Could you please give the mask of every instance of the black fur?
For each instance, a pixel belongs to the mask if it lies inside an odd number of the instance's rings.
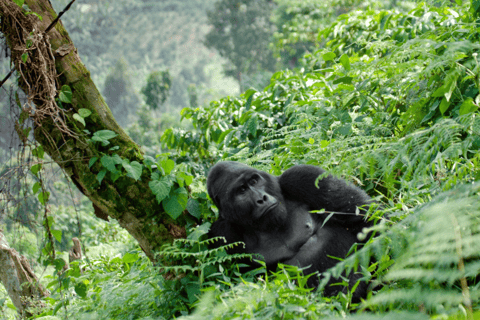
[[[305,274],[316,272],[321,273],[335,265],[339,261],[328,256],[344,258],[353,244],[358,241],[357,235],[363,228],[371,226],[372,222],[367,221],[360,215],[354,215],[358,211],[367,210],[372,200],[364,191],[342,180],[326,174],[324,170],[318,167],[307,165],[297,165],[285,171],[281,176],[277,177],[237,162],[219,162],[210,170],[207,180],[208,193],[219,209],[219,219],[212,224],[209,234],[209,238],[221,236],[226,238],[228,243],[242,241],[246,244],[245,251],[238,247],[233,251],[238,252],[259,253],[269,269],[274,269],[279,262],[306,268]],[[329,214],[315,214],[308,211],[321,210],[346,214],[335,214],[323,225],[325,219]],[[343,289],[338,286],[328,286],[323,294],[334,295]],[[365,295],[366,284],[362,284],[356,290],[354,296],[357,300]],[[313,276],[309,280],[309,285],[313,287],[318,286],[318,277]],[[358,277],[352,273],[349,278],[352,286]],[[321,176],[317,188],[314,182]],[[338,279],[332,279],[330,283],[338,282]]]

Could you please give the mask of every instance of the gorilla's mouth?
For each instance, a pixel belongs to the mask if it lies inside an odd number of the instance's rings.
[[[258,219],[262,218],[266,214],[272,210],[276,207],[277,207],[279,203],[277,202],[273,204],[268,207],[264,210],[258,214],[257,215],[254,219]]]

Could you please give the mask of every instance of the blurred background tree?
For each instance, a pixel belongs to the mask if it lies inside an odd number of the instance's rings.
[[[220,55],[228,60],[228,64],[224,64],[224,71],[225,75],[235,78],[240,87],[240,92],[246,88],[244,81],[244,74],[251,75],[265,71],[274,71],[276,62],[269,47],[269,43],[272,36],[276,29],[270,17],[275,6],[273,1],[263,0],[258,1],[246,0],[222,0],[215,3],[215,8],[207,12],[208,22],[212,27],[206,36],[204,42],[207,47],[216,49]]]

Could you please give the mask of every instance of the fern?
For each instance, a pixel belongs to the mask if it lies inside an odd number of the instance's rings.
[[[457,307],[462,304],[468,309],[480,299],[480,285],[475,282],[480,272],[480,186],[476,184],[468,184],[440,194],[431,201],[400,222],[388,228],[381,226],[375,228],[383,229],[381,235],[357,252],[340,263],[328,272],[325,283],[330,276],[339,276],[343,270],[363,272],[367,279],[372,277],[369,271],[361,266],[366,266],[372,257],[378,260],[376,274],[386,286],[365,302],[365,306],[374,309],[394,309],[407,304],[410,309],[426,308],[430,311],[439,312]],[[380,269],[381,265],[392,260],[396,262],[387,271]]]
[[[219,267],[228,263],[231,264],[244,259],[252,260],[252,254],[237,253],[233,254],[227,254],[226,250],[234,249],[238,246],[244,246],[243,242],[237,242],[229,244],[213,249],[208,249],[208,245],[218,241],[224,241],[224,237],[217,237],[202,241],[185,239],[177,239],[171,244],[165,244],[160,252],[162,264],[161,267],[164,272],[171,272],[177,275],[181,273],[192,274],[199,277],[199,284],[202,285],[206,277],[218,271]]]

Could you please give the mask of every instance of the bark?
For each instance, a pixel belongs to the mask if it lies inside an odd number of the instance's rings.
[[[63,169],[80,191],[88,197],[93,203],[96,215],[105,219],[109,217],[115,219],[136,239],[143,250],[150,259],[154,261],[154,252],[163,244],[184,233],[184,223],[170,218],[156,200],[148,185],[150,174],[144,167],[140,181],[124,176],[113,182],[106,178],[99,184],[95,177],[103,168],[98,160],[90,169],[89,162],[92,157],[100,157],[104,154],[112,154],[107,150],[114,145],[120,148],[114,152],[123,158],[143,163],[143,152],[127,135],[114,119],[110,110],[90,77],[89,72],[82,63],[68,34],[60,21],[44,36],[43,32],[57,16],[48,0],[29,0],[25,1],[31,11],[41,16],[41,20],[34,14],[26,14],[11,0],[0,0],[1,30],[11,51],[12,62],[20,76],[19,84],[35,106],[24,106],[23,110],[35,119],[34,137],[43,146],[46,153]],[[85,133],[85,129],[91,132],[102,130],[110,130],[119,134],[107,148],[90,141],[91,136]],[[73,95],[72,104],[64,109],[59,108],[54,99],[62,85],[68,85],[72,90]],[[72,117],[81,108],[88,109],[93,113],[85,118],[86,128]],[[20,56],[28,52],[28,58],[25,63]]]
[[[20,315],[28,317],[34,314],[33,310],[39,311],[45,307],[44,303],[39,299],[48,295],[48,291],[41,286],[38,280],[25,257],[20,255],[14,249],[10,248],[1,229],[0,230],[0,280],[6,289],[12,301]]]

